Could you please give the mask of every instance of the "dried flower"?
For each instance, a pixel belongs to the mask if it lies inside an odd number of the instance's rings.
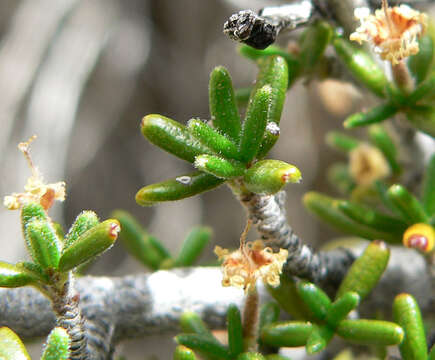
[[[406,5],[402,5],[392,8],[388,7],[387,1],[383,0],[383,4],[382,9],[375,10],[375,15],[370,15],[367,8],[355,10],[355,17],[361,21],[361,26],[357,28],[355,32],[350,35],[350,40],[359,42],[366,41],[371,42],[375,47],[375,51],[380,54],[382,59],[390,61],[392,65],[396,65],[403,59],[411,55],[418,53],[419,47],[417,39],[424,33],[427,25],[427,15],[417,11]]]
[[[279,285],[283,265],[286,261],[288,255],[288,251],[284,249],[280,249],[279,253],[273,253],[272,249],[264,246],[263,240],[257,240],[253,242],[246,243],[241,239],[240,249],[230,253],[228,249],[224,249],[216,245],[214,252],[218,256],[219,260],[223,260],[223,275],[222,286],[233,286],[244,289],[246,293],[255,288],[255,285],[258,278],[262,278],[267,284],[275,287]]]
[[[375,147],[365,144],[361,144],[354,149],[349,153],[350,161],[349,170],[351,175],[358,184],[363,185],[370,185],[375,181],[386,177],[389,175],[390,171],[388,163],[381,151]]]
[[[10,210],[16,210],[20,208],[24,205],[31,202],[36,202],[40,204],[47,210],[50,208],[55,200],[64,201],[65,197],[65,182],[59,182],[51,184],[45,184],[42,176],[36,167],[34,166],[30,156],[29,149],[31,143],[37,136],[32,136],[27,142],[23,142],[18,145],[19,150],[22,151],[32,171],[32,176],[28,179],[24,188],[25,192],[23,193],[14,193],[11,195],[4,197],[4,206]]]

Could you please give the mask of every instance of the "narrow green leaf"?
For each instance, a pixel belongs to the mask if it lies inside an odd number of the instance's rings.
[[[373,124],[378,123],[391,117],[397,113],[398,109],[394,104],[387,102],[387,103],[376,106],[366,112],[362,112],[354,114],[348,117],[343,124],[345,128],[352,128],[369,125]]]
[[[58,265],[62,246],[61,242],[58,238],[53,226],[46,220],[33,220],[28,223],[26,227],[26,238],[28,242],[30,252],[32,259],[44,269],[53,268],[51,269],[56,269]]]
[[[269,354],[271,355],[266,355],[266,360],[292,360],[288,357],[277,354]]]
[[[299,295],[311,311],[316,319],[321,321],[324,320],[331,306],[331,302],[328,296],[325,292],[315,285],[311,283],[303,281],[300,281],[297,285],[297,290]]]
[[[62,225],[56,222],[52,222],[52,224],[59,239],[61,239],[61,240],[65,238],[65,234]]]
[[[243,175],[246,169],[245,164],[235,161],[230,161],[220,157],[212,155],[200,155],[195,158],[194,166],[199,170],[210,174],[215,176],[219,178],[228,179],[241,176]]]
[[[401,214],[401,213],[397,208],[391,201],[388,195],[388,185],[384,182],[380,180],[376,180],[373,184],[378,197],[381,202],[385,207],[388,210],[395,215],[399,216],[400,218]]]
[[[70,345],[70,338],[66,330],[60,327],[55,327],[50,333],[47,339],[47,344],[45,345],[45,349],[42,355],[41,360],[65,360],[69,359],[70,355],[69,347]]]
[[[344,195],[348,195],[355,187],[355,183],[349,172],[348,164],[342,163],[334,163],[328,170],[327,175],[327,179],[330,185],[336,188],[338,192]]]
[[[336,297],[338,299],[346,293],[349,292],[355,292],[363,299],[367,296],[378,282],[386,268],[389,260],[390,252],[386,244],[381,241],[372,241],[367,247],[359,258],[355,260],[339,287]]]
[[[298,321],[287,321],[285,322],[280,322],[264,326],[260,332],[261,341],[265,344],[277,347],[296,347],[305,345],[311,333],[313,327],[311,323]]]
[[[429,35],[423,35],[419,40],[419,50],[417,54],[409,57],[408,66],[412,74],[416,80],[417,84],[421,83],[426,77],[431,67],[433,59],[434,45],[432,39]]]
[[[435,73],[433,70],[432,72],[425,81],[421,82],[417,87],[407,98],[407,102],[410,106],[415,104],[426,97],[428,97],[432,96],[435,92]]]
[[[388,82],[383,70],[373,61],[370,55],[366,53],[363,49],[354,47],[349,41],[342,38],[335,38],[332,43],[338,56],[343,62],[354,77],[375,94],[380,97],[385,97],[385,89]]]
[[[271,99],[272,89],[270,85],[265,85],[265,86],[256,91],[251,97],[248,106],[245,119],[242,130],[240,142],[240,156],[241,160],[247,163],[253,160],[258,152],[264,135],[267,123],[267,118],[269,107],[271,103]]]
[[[237,357],[237,360],[265,360],[265,358],[262,354],[258,353],[251,352],[247,352],[242,354]]]
[[[426,166],[425,172],[423,180],[421,199],[422,199],[423,206],[429,216],[435,215],[435,154],[433,154]]]
[[[381,150],[388,162],[393,173],[394,174],[399,174],[402,170],[397,160],[397,150],[393,140],[383,126],[376,124],[369,127],[368,133],[373,144],[377,146]]]
[[[85,232],[95,226],[100,222],[96,213],[92,211],[82,211],[76,218],[73,224],[69,230],[65,238],[64,243],[64,247],[69,247],[73,243]]]
[[[346,153],[356,148],[361,142],[357,139],[353,137],[349,136],[337,131],[329,131],[326,136],[326,143],[330,146],[338,150],[340,150],[346,152]]]
[[[248,190],[258,194],[273,194],[279,191],[289,182],[296,183],[301,182],[301,174],[298,168],[293,165],[277,160],[261,160],[248,169],[245,174],[243,179],[246,187]]]
[[[0,359],[5,360],[31,360],[31,359],[24,345],[19,337],[10,329],[6,327],[0,327]]]
[[[214,338],[210,331],[202,320],[199,315],[193,312],[187,311],[181,315],[180,320],[180,327],[184,333],[188,333],[201,334],[206,335],[214,339]]]
[[[434,106],[422,105],[412,107],[408,112],[407,110],[406,114],[407,118],[414,127],[432,137],[435,137],[435,110]]]
[[[360,296],[355,292],[347,292],[342,295],[335,301],[333,302],[329,311],[324,321],[334,330],[342,320],[346,318],[349,313],[357,307],[360,301]]]
[[[385,231],[397,235],[396,243],[400,243],[402,235],[408,226],[407,224],[400,219],[387,215],[371,209],[369,207],[356,203],[343,200],[344,201],[339,201],[338,206],[343,213],[353,220],[363,225],[370,227],[380,232]]]
[[[173,358],[173,360],[197,360],[197,358],[194,353],[191,349],[187,347],[182,345],[178,345],[175,350]]]
[[[370,345],[379,345],[384,346],[395,345],[401,343],[404,337],[404,333],[402,328],[396,324],[391,322],[374,320],[343,320],[339,325],[336,332],[345,340],[359,344]]]
[[[208,335],[200,334],[182,334],[175,337],[176,342],[181,345],[183,345],[195,351],[198,351],[208,356],[219,359],[231,359],[231,354],[227,347],[224,346],[218,342],[214,339],[211,339]]]
[[[241,126],[240,117],[238,111],[235,97],[231,78],[227,70],[224,67],[220,66],[214,69],[210,75],[209,90],[209,102],[211,118],[214,126],[217,129],[234,141],[238,144]]]
[[[308,27],[302,37],[301,36],[299,58],[304,73],[311,73],[323,55],[327,46],[331,40],[332,36],[332,28],[326,21],[316,21],[315,23]]]
[[[323,350],[328,344],[331,340],[334,335],[334,331],[328,327],[324,325],[323,326],[313,325],[313,329],[307,341],[306,348],[307,353],[311,355],[319,352]]]
[[[183,243],[180,251],[175,261],[175,266],[179,267],[183,267],[192,266],[209,242],[212,235],[212,229],[208,227],[198,227],[193,228],[189,233]]]
[[[156,243],[160,244],[160,242],[145,231],[142,227],[136,220],[136,219],[127,212],[122,210],[117,210],[112,213],[112,216],[120,222],[121,227],[120,238],[127,251],[144,265],[149,267],[154,270],[157,270],[162,262],[166,259],[170,258],[168,251],[164,247],[163,245],[160,245],[161,249],[155,247]],[[151,242],[153,238],[155,242]]]
[[[404,221],[409,224],[420,223],[420,222],[424,223],[428,222],[429,218],[420,202],[409,192],[406,188],[399,184],[395,184],[388,189],[387,194],[390,200],[401,214]]]
[[[0,261],[0,287],[4,287],[11,288],[24,286],[34,284],[39,280],[37,276],[31,272],[19,266]]]
[[[404,341],[399,346],[400,352],[404,360],[427,360],[427,347],[424,326],[418,304],[414,297],[408,294],[403,293],[396,296],[393,305],[393,313],[394,321],[398,323],[403,329],[405,333]]]
[[[40,265],[36,264],[32,262],[20,262],[15,264],[15,266],[19,269],[29,273],[30,275],[40,281],[40,282],[48,284],[50,282],[50,278],[49,276]]]
[[[26,237],[26,228],[28,224],[32,221],[37,219],[41,220],[48,221],[48,217],[46,212],[42,206],[40,204],[36,203],[31,203],[24,205],[21,210],[21,219],[22,229],[25,239]]]
[[[69,247],[63,250],[59,263],[59,270],[63,272],[71,270],[77,266],[88,261],[101,254],[110,248],[116,240],[121,229],[118,220],[113,219],[109,219],[95,226],[83,234]]]
[[[273,323],[279,319],[280,309],[279,305],[276,303],[271,301],[262,305],[260,309],[259,322],[259,326],[260,330],[263,326]]]
[[[141,130],[143,134],[150,142],[168,152],[182,159],[193,163],[195,156],[206,153],[211,153],[211,151],[198,140],[192,136],[185,126],[173,120],[161,115],[156,114],[152,114],[144,117],[141,123]]]
[[[150,206],[160,202],[181,200],[212,189],[222,184],[226,180],[198,171],[179,176],[177,178],[158,183],[152,184],[144,187],[137,192],[136,197],[136,202],[142,206]]]
[[[223,157],[228,158],[238,159],[239,153],[238,148],[235,143],[226,136],[221,134],[216,130],[210,126],[206,123],[198,119],[191,119],[188,123],[188,129],[194,137],[200,141],[211,150],[217,154]]]
[[[268,122],[266,126],[265,132],[263,138],[259,151],[257,154],[257,159],[261,159],[265,157],[274,145],[278,140],[280,135],[280,129],[278,125],[274,122]]]
[[[228,309],[227,316],[228,328],[227,326],[228,336],[228,344],[231,354],[235,357],[242,353],[244,348],[243,334],[243,330],[241,316],[240,312],[236,305],[231,304]]]
[[[352,220],[341,211],[338,206],[340,200],[335,199],[316,192],[309,192],[304,195],[303,200],[305,207],[311,212],[335,228],[348,234],[359,236],[366,239],[382,239],[388,242],[397,242],[396,236],[393,235],[387,232],[381,232],[360,224]]]

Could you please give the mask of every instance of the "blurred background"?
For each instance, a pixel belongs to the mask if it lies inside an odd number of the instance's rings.
[[[47,182],[67,181],[67,200],[51,209],[53,218],[67,228],[82,209],[92,209],[105,220],[114,209],[123,208],[133,213],[148,230],[174,251],[178,249],[183,238],[192,226],[202,224],[211,226],[214,230],[213,242],[203,258],[213,259],[213,245],[236,246],[245,222],[245,213],[226,187],[180,202],[149,208],[139,207],[134,200],[135,192],[144,185],[170,178],[191,170],[191,165],[175,158],[150,144],[140,133],[139,124],[142,117],[150,113],[159,113],[184,123],[193,117],[208,119],[208,75],[215,65],[224,65],[229,69],[236,87],[245,87],[252,83],[256,75],[256,66],[237,55],[237,45],[222,34],[223,24],[231,14],[243,8],[257,10],[265,5],[267,1],[194,0],[0,0],[0,15],[0,192],[1,196],[21,191],[31,171],[16,144],[35,134],[39,136],[31,146],[32,157]],[[303,176],[302,184],[288,186],[288,217],[296,232],[308,243],[316,247],[337,234],[319,224],[301,205],[301,196],[310,189],[329,191],[325,178],[325,168],[339,156],[323,144],[326,130],[341,129],[343,117],[362,106],[362,97],[353,86],[332,81],[297,84],[288,95],[282,120],[281,137],[271,156],[294,164],[301,169]],[[22,260],[26,255],[19,222],[19,212],[0,208],[0,259],[11,262]],[[90,274],[116,276],[146,271],[117,244],[88,270]],[[161,350],[174,348],[171,336],[132,341],[120,346],[117,351],[130,359],[171,358]],[[32,346],[34,357],[39,356],[41,349],[39,343]],[[266,4],[277,4],[281,2],[268,0]]]

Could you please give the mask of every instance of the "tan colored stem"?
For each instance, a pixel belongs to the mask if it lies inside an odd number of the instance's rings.
[[[412,92],[414,88],[414,82],[404,61],[400,61],[399,63],[395,65],[391,65],[393,77],[396,84],[399,88],[401,90],[406,94],[408,94]]]
[[[254,352],[257,351],[258,323],[259,325],[259,297],[256,287],[248,292],[245,302],[243,313],[243,332],[245,351],[250,351]]]

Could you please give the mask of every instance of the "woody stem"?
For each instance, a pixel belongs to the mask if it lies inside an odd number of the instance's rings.
[[[414,88],[414,83],[407,67],[403,60],[398,63],[399,64],[393,65],[394,64],[391,65],[393,77],[395,83],[399,88],[401,90],[406,94],[408,94],[412,92]]]
[[[256,288],[250,290],[249,291],[246,297],[243,313],[243,329],[244,345],[245,351],[256,351],[257,349],[258,323],[259,325],[259,298],[258,293]]]

